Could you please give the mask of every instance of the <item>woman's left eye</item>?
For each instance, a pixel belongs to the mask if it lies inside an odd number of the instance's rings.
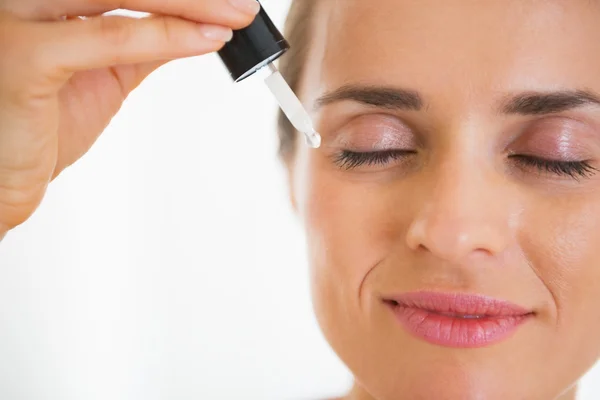
[[[349,170],[364,166],[374,166],[378,165],[383,166],[395,161],[403,159],[408,156],[416,154],[416,152],[411,150],[389,150],[369,152],[358,152],[345,150],[335,156],[334,163],[343,169]]]
[[[588,161],[570,161],[550,160],[532,156],[522,155],[511,155],[510,157],[522,167],[534,169],[540,172],[576,179],[583,178],[589,178],[599,171]]]

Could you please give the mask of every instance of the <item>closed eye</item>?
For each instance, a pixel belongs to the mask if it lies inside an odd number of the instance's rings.
[[[550,160],[532,156],[524,155],[511,155],[509,157],[522,167],[526,168],[535,169],[540,172],[549,173],[555,175],[567,177],[575,179],[592,177],[598,170],[588,161],[570,161]]]
[[[412,150],[390,150],[370,152],[357,152],[345,150],[335,156],[334,163],[343,169],[350,170],[363,166],[387,165],[393,162],[407,157],[408,156],[416,154],[416,152]]]
[[[525,169],[535,169],[536,171],[574,179],[589,178],[599,171],[597,168],[591,165],[590,161],[572,161],[550,160],[528,155],[510,155],[509,158],[513,160],[521,167]],[[346,170],[350,170],[365,166],[385,166],[397,161],[402,160],[409,156],[416,154],[415,150],[389,150],[369,152],[358,152],[345,150],[335,156],[334,161],[339,167]]]

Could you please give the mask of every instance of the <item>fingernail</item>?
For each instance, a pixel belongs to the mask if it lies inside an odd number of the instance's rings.
[[[229,0],[231,5],[236,8],[240,11],[248,14],[255,15],[260,11],[260,4],[255,0]]]
[[[203,24],[199,26],[200,33],[205,37],[210,40],[217,41],[228,42],[232,39],[233,33],[232,29],[217,25],[213,25]]]

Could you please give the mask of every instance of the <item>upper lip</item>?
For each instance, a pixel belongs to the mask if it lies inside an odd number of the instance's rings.
[[[532,314],[532,310],[510,302],[476,294],[448,293],[419,291],[384,297],[383,300],[390,305],[421,309],[439,314],[453,316],[502,317],[511,317]]]

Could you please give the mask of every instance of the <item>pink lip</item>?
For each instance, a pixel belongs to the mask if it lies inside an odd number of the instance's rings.
[[[508,338],[512,334],[526,321],[534,316],[534,312],[512,303],[478,295],[456,294],[449,294],[434,292],[414,292],[383,298],[384,303],[392,310],[402,326],[412,334],[428,342],[448,347],[465,348],[484,347],[501,341]]]

